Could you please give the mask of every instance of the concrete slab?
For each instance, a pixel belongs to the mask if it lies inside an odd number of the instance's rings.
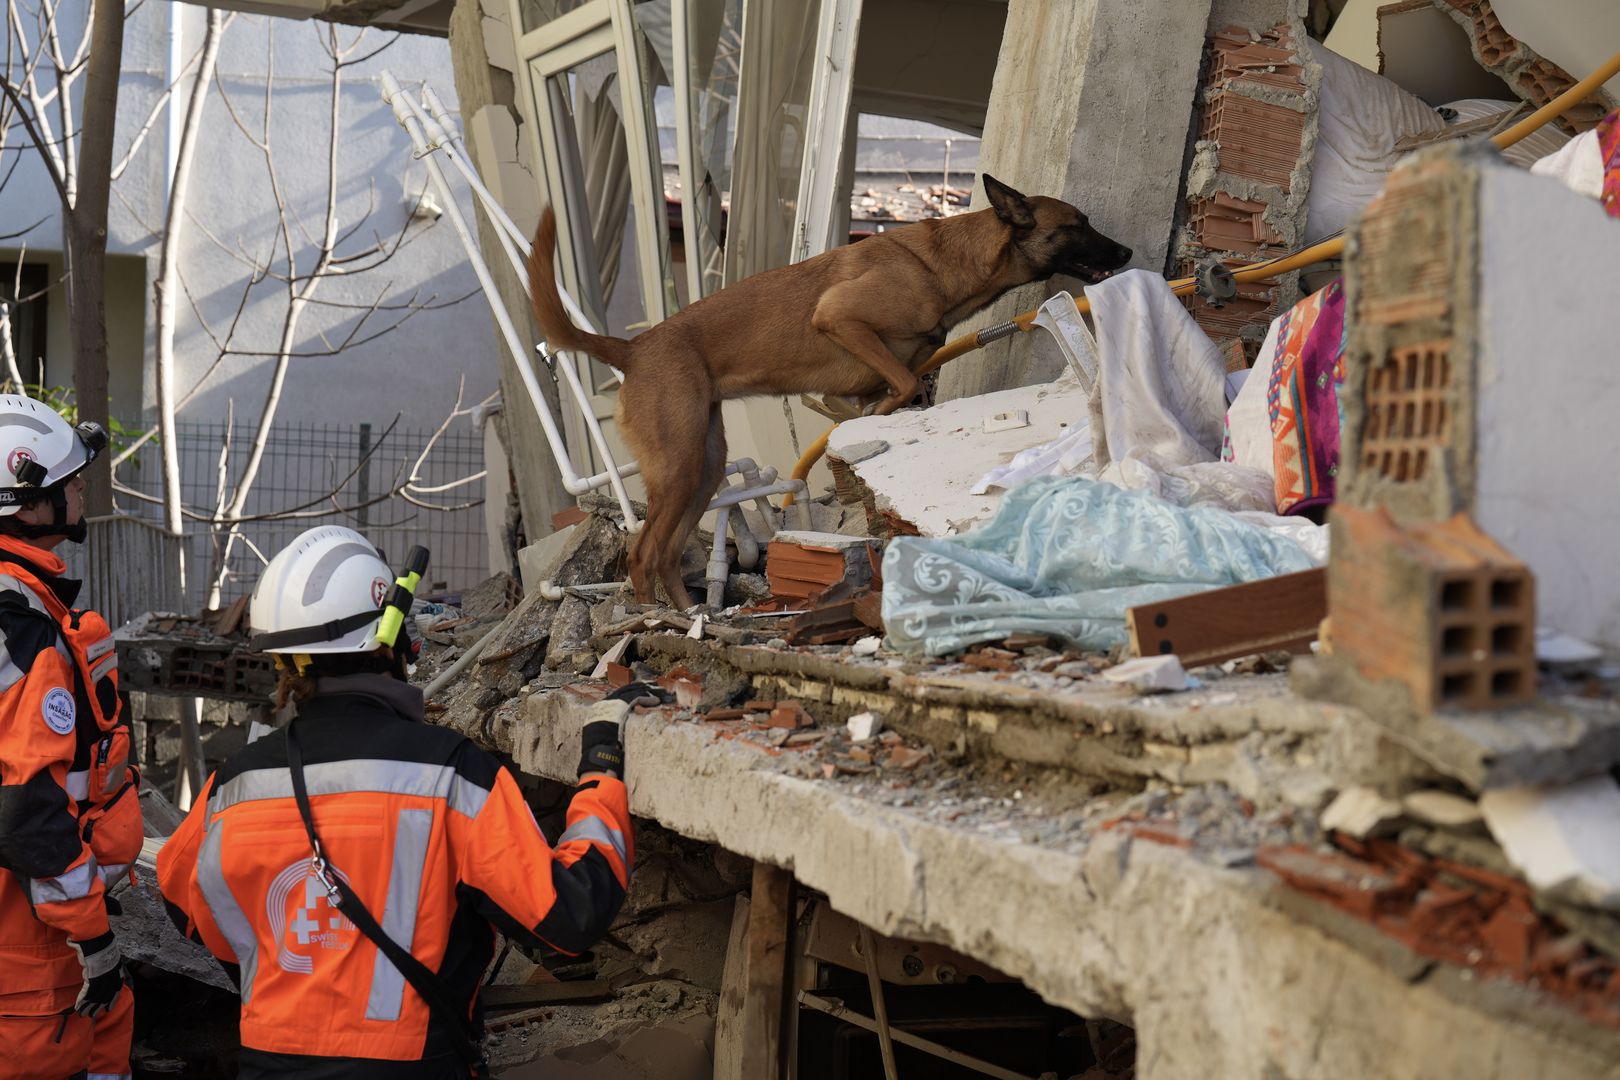
[[[1511,983],[1487,983],[1426,964],[1398,945],[1282,889],[1268,874],[1212,847],[1107,825],[1108,803],[1059,812],[1037,798],[920,791],[889,776],[819,778],[802,757],[725,739],[716,724],[673,722],[668,711],[633,714],[625,727],[632,811],[684,834],[791,870],[802,884],[825,893],[834,908],[884,933],[946,945],[1022,980],[1048,1000],[1086,1015],[1111,1017],[1135,1025],[1139,1041],[1138,1076],[1145,1080],[1373,1076],[1418,1080],[1536,1075],[1541,1080],[1620,1076],[1620,1033],[1599,1028]],[[578,735],[595,692],[577,684],[502,710],[479,731],[476,715],[465,714],[472,733],[532,774],[567,779],[575,768]],[[1243,814],[1228,814],[1232,829],[1245,829]]]
[[[1587,698],[1577,688],[1544,692],[1527,706],[1507,711],[1425,712],[1415,708],[1406,687],[1388,680],[1374,683],[1361,678],[1343,661],[1329,656],[1297,661],[1292,672],[1294,686],[1307,697],[1342,702],[1356,709],[1395,742],[1476,792],[1497,788],[1562,783],[1603,772],[1620,763],[1620,703],[1611,698]]]
[[[846,462],[875,495],[878,510],[888,510],[929,537],[964,532],[989,520],[1001,500],[1001,491],[974,496],[970,490],[986,472],[1011,460],[1018,452],[1061,437],[1073,424],[1088,423],[1087,398],[1074,377],[1067,374],[1053,382],[946,402],[929,409],[853,419],[837,426],[829,437],[828,454]],[[986,432],[985,420],[1020,410],[1028,414],[1028,425]]]

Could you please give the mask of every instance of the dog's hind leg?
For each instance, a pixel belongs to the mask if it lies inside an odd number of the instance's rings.
[[[726,446],[721,403],[715,402],[710,405],[703,460],[695,488],[689,500],[679,526],[671,536],[661,561],[666,575],[663,579],[667,591],[674,595],[671,579],[680,584],[680,566],[688,539],[707,510],[724,476]]]
[[[639,603],[652,603],[657,583],[663,583],[673,605],[682,609],[691,606],[691,599],[679,578],[679,550],[684,541],[683,522],[704,473],[711,401],[707,386],[660,381],[653,385],[627,377],[620,393],[621,430],[636,452],[647,493],[647,515],[630,557],[630,570]],[[669,561],[669,552],[675,552],[675,561]]]

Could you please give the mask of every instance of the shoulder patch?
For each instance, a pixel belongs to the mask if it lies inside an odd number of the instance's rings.
[[[72,693],[68,689],[57,687],[48,692],[43,699],[41,707],[42,715],[48,727],[54,732],[60,735],[66,735],[74,731],[76,719],[76,707]]]

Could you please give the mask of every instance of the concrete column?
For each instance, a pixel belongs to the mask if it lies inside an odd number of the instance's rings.
[[[452,64],[466,142],[483,179],[520,227],[530,228],[538,221],[541,181],[528,160],[527,139],[521,131],[522,115],[516,102],[514,34],[505,0],[457,0],[449,24]],[[505,440],[526,535],[531,541],[551,532],[551,515],[575,501],[562,485],[561,477],[518,371],[503,345],[499,345]],[[532,342],[539,334],[532,326],[525,284],[511,268],[482,212],[476,214],[479,242],[501,297],[519,332]],[[558,417],[554,385],[544,376],[539,381]],[[446,358],[447,362],[460,363],[463,358]]]
[[[1139,0],[1011,0],[980,151],[981,169],[1027,193],[1060,197],[1080,207],[1100,230],[1135,249],[1133,265],[1161,272],[1165,267],[1176,211],[1203,47],[1211,12],[1211,0],[1144,3]],[[1062,361],[1044,334],[1019,335],[951,362],[940,372],[940,398],[964,397],[1048,380],[1059,373]],[[982,314],[954,329],[953,337],[1036,307],[1058,289],[1080,292],[1078,280],[1059,278],[1014,290]],[[985,206],[981,175],[975,182],[974,206]]]

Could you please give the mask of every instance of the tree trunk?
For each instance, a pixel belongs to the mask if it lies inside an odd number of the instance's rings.
[[[174,345],[177,295],[180,289],[178,261],[185,219],[185,207],[204,104],[216,65],[224,17],[219,9],[209,9],[200,61],[187,102],[170,189],[158,278],[155,283],[156,357],[156,380],[161,440],[165,526],[172,535],[182,535],[182,499],[174,384]],[[176,108],[179,96],[169,107]]]
[[[108,424],[108,381],[105,315],[105,259],[114,134],[124,28],[124,0],[93,0],[91,45],[87,64],[77,197],[68,218],[68,294],[70,335],[73,348],[75,398],[81,419]],[[86,515],[111,513],[112,497],[109,471],[104,464],[87,473]]]

